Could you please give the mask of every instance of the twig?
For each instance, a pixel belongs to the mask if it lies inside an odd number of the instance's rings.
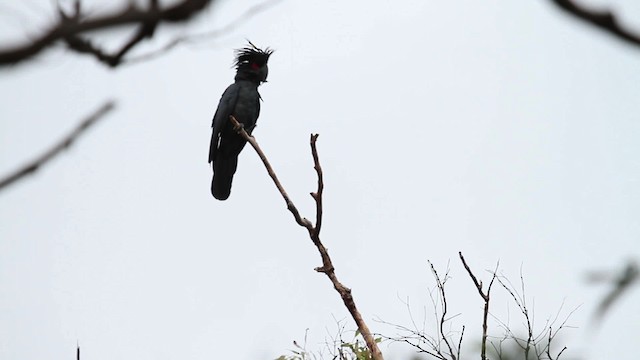
[[[448,268],[443,282],[440,278],[433,264],[428,260],[432,272],[436,280],[437,287],[439,291],[440,295],[440,299],[442,310],[439,323],[439,331],[440,337],[445,343],[449,351],[449,355],[452,360],[456,360],[456,353],[454,353],[454,347],[452,346],[444,332],[444,324],[447,320],[446,317],[448,309],[444,284],[445,284],[448,278]]]
[[[89,128],[115,107],[115,103],[112,101],[108,101],[92,114],[84,120],[70,133],[46,152],[31,162],[8,175],[0,180],[0,191],[24,177],[30,174],[34,173],[63,151],[67,149]]]
[[[361,335],[362,335],[371,354],[373,360],[383,360],[383,356],[376,342],[374,337],[366,324],[356,306],[350,289],[343,285],[337,278],[333,264],[326,248],[322,243],[319,236],[322,214],[322,195],[324,187],[322,173],[316,146],[318,134],[311,134],[310,139],[310,144],[314,162],[314,167],[318,176],[318,188],[316,192],[310,194],[316,202],[316,225],[314,226],[308,219],[301,217],[300,213],[289,197],[284,188],[278,179],[266,156],[259,146],[256,140],[246,132],[241,124],[232,116],[230,116],[230,121],[237,133],[250,143],[259,156],[273,181],[281,194],[287,205],[287,209],[292,213],[296,222],[302,227],[306,228],[312,241],[317,248],[321,256],[323,266],[315,268],[315,271],[323,273],[329,278],[335,289],[339,294],[355,322]]]
[[[252,17],[262,12],[267,10],[282,0],[268,0],[251,7],[244,12],[244,13],[234,20],[218,29],[213,30],[201,33],[186,35],[177,37],[167,43],[163,46],[153,51],[138,56],[126,58],[121,63],[132,64],[153,59],[171,50],[180,44],[196,42],[202,39],[208,39],[217,37],[221,35],[232,31],[239,26]]]
[[[82,38],[78,35],[68,35],[64,39],[68,46],[73,50],[80,53],[85,53],[94,55],[98,60],[112,67],[118,66],[122,61],[124,55],[143,39],[152,37],[158,24],[158,18],[153,18],[144,22],[139,26],[138,30],[130,40],[123,45],[121,49],[113,54],[109,54],[92,44],[90,40]],[[76,0],[75,12],[72,16],[68,15],[60,8],[58,10],[64,23],[70,23],[79,22],[81,18],[80,0]],[[158,11],[158,0],[150,0],[150,11]]]
[[[120,51],[124,54],[143,38],[150,35],[157,22],[179,22],[187,20],[204,9],[213,0],[183,0],[164,9],[152,5],[149,9],[138,9],[132,4],[128,7],[116,12],[85,20],[80,19],[79,8],[79,2],[76,3],[76,21],[69,21],[69,17],[61,16],[60,22],[54,25],[40,37],[32,41],[12,47],[0,49],[0,66],[14,64],[32,57],[59,40],[65,40],[73,50],[92,54],[105,63],[115,66],[119,61],[113,65],[118,57],[118,53],[110,56],[100,51],[89,43],[78,38],[77,35],[91,31],[99,30],[126,25],[140,24],[142,28]]]
[[[457,360],[461,359],[461,346],[466,328],[463,325],[457,343],[457,347],[454,341],[454,337],[450,335],[451,331],[445,333],[444,324],[456,316],[447,317],[448,309],[445,285],[449,278],[449,267],[442,278],[431,261],[427,261],[436,282],[436,288],[428,292],[432,302],[434,310],[434,317],[436,321],[435,327],[436,337],[426,334],[424,322],[421,330],[416,324],[410,307],[408,301],[405,302],[413,327],[413,329],[404,326],[381,321],[382,323],[394,326],[399,332],[404,333],[396,337],[385,337],[392,341],[405,343],[415,348],[418,353],[424,353],[440,360]],[[437,290],[437,301],[432,295]],[[441,314],[437,309],[442,309]]]
[[[637,34],[621,26],[618,20],[612,12],[608,10],[597,12],[599,11],[588,10],[579,5],[574,0],[551,0],[553,3],[566,12],[583,21],[589,23],[614,36],[634,46],[640,46],[640,34]]]
[[[493,275],[488,287],[486,293],[482,290],[482,282],[477,280],[476,276],[473,273],[467,263],[462,253],[459,251],[459,256],[465,268],[472,280],[484,302],[483,320],[482,327],[483,331],[481,347],[481,360],[487,360],[486,351],[486,347],[488,324],[488,319],[490,299],[490,294],[491,288],[496,278],[496,274],[498,265],[496,265],[496,269],[493,273]]]

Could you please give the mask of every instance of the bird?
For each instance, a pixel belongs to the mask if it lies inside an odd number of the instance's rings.
[[[248,40],[248,45],[235,51],[234,65],[236,69],[234,83],[227,87],[220,99],[218,106],[212,121],[212,134],[208,160],[212,167],[213,173],[211,192],[214,198],[218,200],[226,200],[230,195],[233,178],[237,168],[238,157],[247,142],[238,133],[229,120],[232,115],[250,136],[260,115],[260,103],[262,99],[258,91],[258,86],[267,81],[268,71],[268,61],[273,51],[268,47],[262,50]]]

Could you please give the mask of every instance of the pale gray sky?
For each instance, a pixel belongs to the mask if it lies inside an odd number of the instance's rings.
[[[583,277],[589,270],[614,269],[640,254],[640,101],[640,51],[562,14],[547,1],[283,1],[222,37],[179,48],[155,60],[112,70],[58,46],[26,64],[0,70],[0,175],[39,154],[107,99],[117,99],[117,109],[76,144],[39,173],[0,194],[0,357],[4,359],[72,358],[78,340],[85,359],[272,359],[283,353],[309,329],[309,349],[321,348],[326,334],[348,315],[328,280],[312,270],[321,262],[305,231],[295,223],[257,157],[248,147],[242,154],[229,201],[217,202],[209,195],[210,170],[206,162],[212,116],[222,92],[233,80],[232,51],[250,41],[273,48],[269,81],[260,88],[264,103],[255,134],[303,215],[313,217],[314,205],[307,194],[316,188],[308,142],[310,132],[320,133],[318,145],[326,181],[323,237],[343,282],[351,288],[372,331],[395,334],[373,318],[409,325],[407,309],[400,299],[409,299],[417,315],[430,310],[429,290],[434,284],[426,259],[443,271],[450,260],[450,312],[463,314],[453,320],[454,329],[466,323],[468,340],[480,333],[482,302],[456,257],[459,250],[483,278],[499,259],[501,270],[516,283],[522,267],[538,327],[564,304],[563,315],[579,305],[557,345],[569,345],[568,357],[635,360],[634,346],[640,339],[639,291],[636,287],[614,307],[595,338],[584,335],[592,312],[606,289],[586,285]],[[52,1],[0,2],[2,42],[42,30],[52,21]],[[158,47],[178,34],[212,30],[229,23],[258,1],[221,1],[189,28],[165,28],[138,53]],[[626,23],[640,30],[640,3],[630,0],[588,2],[616,7]],[[519,329],[521,321],[505,296],[497,294],[492,313]],[[410,351],[398,345],[382,346],[388,358],[404,358]],[[86,8],[103,11],[105,2],[93,1]],[[107,37],[111,45],[127,33]],[[493,321],[489,333],[502,334]]]

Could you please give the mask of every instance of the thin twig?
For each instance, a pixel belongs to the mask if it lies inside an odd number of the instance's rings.
[[[60,40],[76,40],[77,35],[88,32],[126,25],[138,24],[142,25],[163,22],[179,22],[187,20],[207,7],[212,0],[184,0],[162,9],[152,6],[148,9],[138,9],[132,3],[126,8],[119,11],[84,20],[78,17],[77,21],[70,21],[62,15],[60,21],[39,37],[26,43],[11,47],[0,49],[0,66],[14,64],[32,57]],[[126,52],[137,42],[135,38],[148,36],[149,32],[145,30],[138,33],[121,51]],[[73,47],[83,48],[82,52],[91,53],[98,58],[100,57],[93,47],[89,47],[84,44],[77,43],[70,48],[77,50]],[[75,11],[80,11],[77,5]]]
[[[34,160],[1,179],[0,180],[0,191],[24,177],[30,174],[34,173],[63,151],[67,149],[89,128],[115,107],[114,101],[108,101],[92,114],[80,123],[73,131],[63,138],[51,148]]]
[[[296,222],[302,227],[306,228],[312,241],[317,248],[321,256],[322,262],[322,266],[315,268],[315,271],[323,273],[329,278],[355,322],[371,354],[373,360],[383,360],[383,356],[377,344],[373,335],[366,324],[357,308],[350,289],[343,285],[337,278],[333,264],[326,248],[321,241],[319,235],[322,213],[322,195],[324,187],[321,168],[317,151],[316,144],[319,134],[311,134],[310,139],[310,144],[314,162],[314,167],[318,176],[318,188],[316,192],[311,194],[316,202],[316,218],[321,220],[314,226],[308,219],[301,217],[297,208],[290,199],[284,188],[278,179],[266,156],[259,146],[255,138],[249,135],[234,116],[230,116],[230,121],[237,133],[250,143],[261,159],[270,176],[281,194],[287,205],[288,210],[292,213]]]
[[[123,59],[122,63],[132,64],[153,59],[171,50],[179,45],[186,43],[191,43],[206,39],[210,39],[215,38],[232,31],[236,28],[241,25],[254,16],[267,10],[283,0],[268,0],[253,6],[246,10],[244,13],[234,20],[218,29],[213,30],[201,33],[179,36],[168,42],[163,46],[153,51],[140,55]]]
[[[444,284],[445,284],[448,278],[448,267],[445,275],[444,280],[441,280],[433,264],[428,260],[432,272],[436,280],[437,287],[439,291],[442,311],[440,318],[439,325],[439,331],[440,337],[445,343],[449,351],[449,355],[452,360],[456,360],[456,354],[454,351],[454,347],[452,346],[444,332],[444,324],[447,320],[446,317],[448,310],[445,288]]]
[[[492,278],[487,289],[486,294],[482,288],[482,282],[477,280],[476,276],[473,273],[467,263],[461,251],[459,255],[464,267],[468,273],[477,289],[480,295],[484,301],[483,320],[482,327],[483,331],[481,347],[481,360],[487,360],[486,351],[486,345],[488,333],[488,321],[490,298],[490,294],[493,283],[496,278],[496,274],[498,266],[498,264],[496,265],[496,269],[494,270]]]
[[[128,42],[122,45],[121,49],[112,54],[108,53],[96,46],[89,40],[75,34],[67,36],[64,39],[70,49],[80,53],[84,53],[94,55],[99,61],[104,63],[111,67],[117,67],[122,61],[127,52],[144,39],[152,37],[159,21],[157,18],[152,18],[140,24],[137,31]],[[68,23],[79,22],[82,16],[79,4],[81,0],[77,0],[74,15],[67,15],[61,8],[58,9],[63,22]],[[150,0],[150,11],[158,11],[158,0]]]
[[[585,22],[589,23],[614,36],[623,41],[635,46],[640,46],[640,35],[629,30],[620,25],[619,21],[612,12],[608,10],[600,11],[588,10],[579,5],[574,0],[552,0],[550,1],[569,14]]]

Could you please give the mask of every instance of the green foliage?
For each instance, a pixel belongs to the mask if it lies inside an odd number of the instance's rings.
[[[274,360],[319,360],[323,359],[342,360],[372,360],[371,354],[360,334],[357,330],[352,341],[348,342],[344,341],[341,339],[332,343],[327,343],[327,348],[329,356],[325,358],[321,352],[317,353],[313,353],[306,350],[306,335],[305,338],[305,346],[300,346],[295,340],[293,343],[296,349],[290,351],[292,355],[282,355]],[[374,339],[376,343],[380,343],[383,339],[380,337]]]
[[[357,330],[353,342],[343,342],[340,347],[349,351],[344,358],[346,359],[361,360],[371,360],[372,358],[371,354],[364,341],[361,342],[358,338],[360,334]],[[376,343],[380,343],[383,339],[379,337],[374,339]]]

